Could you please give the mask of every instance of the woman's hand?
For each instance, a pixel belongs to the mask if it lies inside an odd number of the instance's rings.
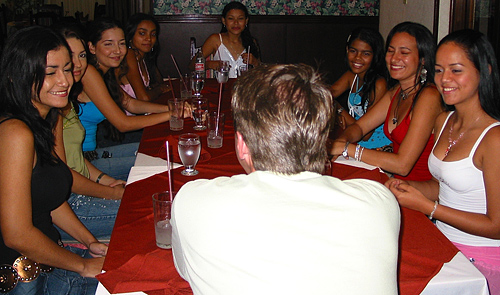
[[[187,102],[185,102],[184,107],[184,118],[188,118],[192,117],[192,112],[194,108],[193,105]]]
[[[108,248],[109,247],[105,244],[100,242],[91,242],[88,247],[91,255],[94,257],[102,257],[106,256]]]
[[[260,60],[256,58],[253,54],[243,53],[241,56],[243,60],[244,63],[247,64],[253,65],[255,67],[259,65],[260,65]]]
[[[390,180],[385,184],[391,191],[395,196],[398,202],[401,206],[421,212],[425,214],[429,214],[432,210],[434,206],[434,202],[425,197],[420,191],[406,182],[398,179]]]
[[[342,155],[343,152],[346,144],[346,141],[343,139],[334,140],[332,146],[330,150],[330,154],[334,156],[336,158],[341,155]]]
[[[104,261],[104,257],[98,257],[96,258],[89,258],[84,260],[84,269],[79,274],[83,277],[94,277],[102,272],[102,269]]]

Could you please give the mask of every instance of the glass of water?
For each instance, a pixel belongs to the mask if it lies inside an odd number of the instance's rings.
[[[191,87],[194,94],[197,98],[201,97],[201,92],[204,86],[205,78],[205,76],[203,72],[199,72],[195,71],[192,73],[191,80]]]
[[[183,134],[179,137],[178,146],[178,150],[180,158],[185,168],[181,173],[182,175],[189,176],[193,176],[199,173],[196,169],[195,171],[195,166],[199,158],[201,150],[201,143],[199,135],[192,133],[186,133],[188,134]]]
[[[206,126],[208,111],[208,100],[204,98],[193,98],[192,101],[192,116],[195,122],[195,126],[192,128],[195,130],[204,130],[208,127]]]
[[[216,72],[216,75],[218,83],[225,83],[228,81],[229,75],[230,66],[229,61],[219,61],[219,67]]]

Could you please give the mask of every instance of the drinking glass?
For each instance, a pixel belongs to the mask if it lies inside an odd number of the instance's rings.
[[[229,75],[230,66],[229,61],[219,61],[219,67],[216,72],[216,75],[218,83],[225,83],[228,81]]]
[[[204,98],[195,98],[193,99],[192,100],[192,116],[195,122],[195,126],[192,128],[195,130],[203,130],[207,129],[206,124],[208,112],[208,100]]]
[[[169,191],[165,191],[156,193],[152,195],[153,201],[154,219],[155,231],[156,243],[158,247],[165,249],[171,249],[172,227],[170,223],[171,215],[171,209],[172,203],[170,197]],[[172,196],[175,196],[175,192],[172,192]]]
[[[194,94],[197,98],[201,97],[201,92],[204,86],[205,79],[204,74],[205,73],[193,71],[191,78],[191,87],[194,93]]]
[[[180,158],[185,168],[181,173],[182,175],[189,176],[193,176],[198,174],[199,172],[194,168],[199,158],[201,150],[201,143],[200,138],[197,134],[191,133],[183,134],[179,137],[178,146],[178,150]]]

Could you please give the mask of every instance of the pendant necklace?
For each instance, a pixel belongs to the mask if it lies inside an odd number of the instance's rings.
[[[392,119],[392,122],[395,126],[398,122],[398,121],[397,117],[401,101],[403,101],[407,99],[412,91],[415,90],[418,85],[419,84],[415,84],[415,85],[409,87],[403,90],[402,90],[400,86],[399,98],[398,96],[398,102],[394,111],[394,115]]]
[[[451,139],[451,137],[453,130],[453,124],[450,124],[450,127],[448,139],[448,143],[449,143],[447,148],[445,151],[445,157],[448,155],[452,147],[455,146],[464,135],[465,131],[460,133],[458,137],[454,140]],[[478,121],[480,117],[479,117],[469,126],[472,126]]]

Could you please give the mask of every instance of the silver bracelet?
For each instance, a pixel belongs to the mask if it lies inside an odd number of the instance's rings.
[[[360,147],[361,147],[358,143],[356,146],[354,158],[356,161],[359,161],[359,157]]]
[[[432,211],[429,216],[429,219],[432,220],[433,218],[433,216],[436,210],[438,205],[438,201],[435,201],[434,207]]]

